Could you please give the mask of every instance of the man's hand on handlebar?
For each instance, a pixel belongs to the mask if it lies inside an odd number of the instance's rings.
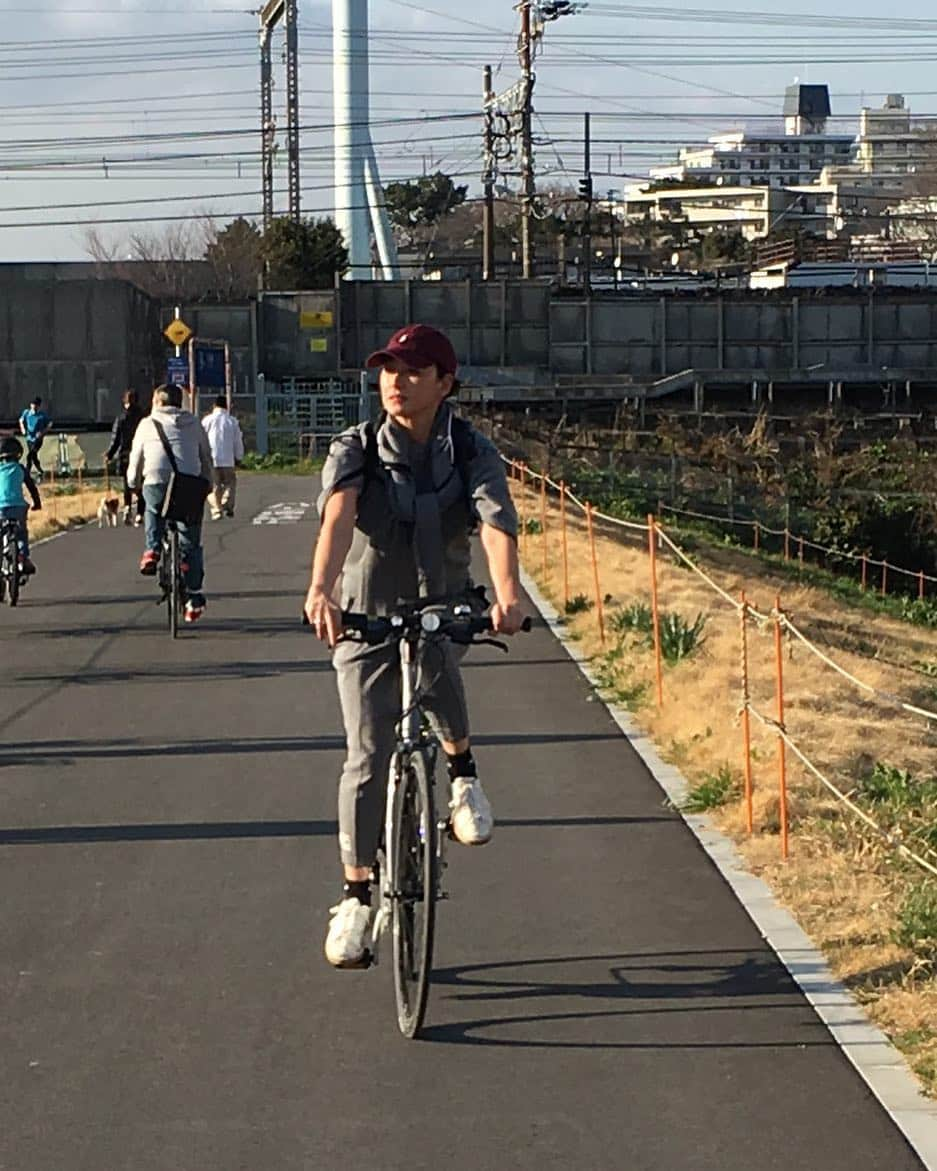
[[[490,616],[493,633],[512,636],[522,630],[524,622],[524,614],[518,602],[503,606],[497,602],[491,607]]]
[[[304,606],[304,612],[316,636],[334,648],[343,633],[342,614],[341,609],[321,587],[311,586],[308,592]]]

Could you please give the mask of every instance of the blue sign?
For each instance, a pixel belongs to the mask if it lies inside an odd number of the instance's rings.
[[[195,352],[195,376],[196,386],[200,388],[226,389],[225,364],[225,351],[223,347],[196,345]]]
[[[188,359],[183,357],[171,357],[167,359],[167,370],[166,381],[167,385],[187,386],[189,379],[189,368]]]

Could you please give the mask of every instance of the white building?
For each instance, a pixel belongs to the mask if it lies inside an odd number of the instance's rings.
[[[651,183],[673,181],[700,185],[721,183],[734,186],[765,186],[777,188],[807,184],[818,180],[825,167],[848,164],[854,159],[854,135],[828,135],[825,128],[831,111],[828,87],[824,85],[795,85],[787,88],[784,106],[784,134],[754,133],[742,130],[712,136],[705,147],[681,147],[676,164],[650,168]]]

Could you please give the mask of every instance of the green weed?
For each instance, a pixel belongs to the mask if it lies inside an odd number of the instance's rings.
[[[580,593],[569,599],[565,604],[565,613],[570,616],[585,612],[591,608],[593,604],[587,596]]]
[[[728,764],[722,764],[716,773],[708,774],[697,784],[690,787],[686,797],[679,807],[684,812],[699,813],[722,806],[738,796],[740,789],[740,783],[736,775]]]
[[[651,607],[643,602],[634,602],[627,606],[613,612],[609,618],[609,626],[612,632],[620,636],[631,633],[641,634],[649,638],[652,634],[653,628],[653,616]]]

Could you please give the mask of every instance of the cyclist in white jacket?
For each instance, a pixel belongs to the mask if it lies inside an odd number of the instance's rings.
[[[215,401],[211,413],[201,421],[208,437],[213,459],[213,490],[209,498],[212,519],[218,521],[222,516],[233,517],[236,503],[236,466],[244,457],[243,437],[239,423],[228,411],[226,398],[220,395]]]

